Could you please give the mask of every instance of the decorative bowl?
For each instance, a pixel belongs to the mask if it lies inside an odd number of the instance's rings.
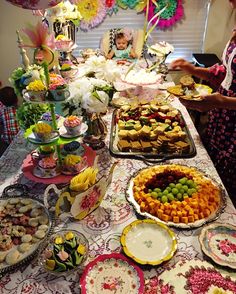
[[[55,275],[70,274],[76,271],[81,268],[87,257],[89,248],[89,243],[85,236],[77,231],[73,230],[61,230],[54,233],[50,238],[44,250],[40,255],[39,262],[46,272],[50,273]]]

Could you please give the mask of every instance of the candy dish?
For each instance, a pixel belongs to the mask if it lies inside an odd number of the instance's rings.
[[[40,201],[33,199],[28,196],[18,196],[13,194],[10,196],[3,196],[0,198],[1,214],[0,220],[1,222],[1,232],[7,241],[5,244],[1,239],[0,246],[0,254],[1,258],[0,265],[0,274],[4,274],[12,271],[27,263],[39,253],[43,247],[46,239],[52,232],[54,224],[54,220],[49,212]]]
[[[39,263],[46,272],[56,275],[66,274],[70,274],[78,270],[82,266],[86,259],[88,254],[89,246],[88,241],[84,235],[74,230],[61,230],[54,233],[50,238],[44,250],[41,254],[39,258]]]
[[[123,247],[124,253],[130,257],[138,263],[143,264],[157,265],[172,258],[174,254],[177,249],[177,241],[174,232],[165,225],[157,222],[153,220],[148,219],[146,220],[137,220],[125,227],[122,233],[121,239],[121,243]]]
[[[125,294],[129,293],[136,294],[143,294],[144,290],[144,279],[143,272],[137,266],[124,256],[118,253],[109,254],[101,255],[87,265],[80,280],[81,290],[81,294],[97,294],[114,293]]]
[[[85,123],[82,123],[81,126],[80,130],[76,133],[70,134],[72,133],[68,133],[65,127],[63,126],[59,129],[59,133],[61,137],[68,138],[73,138],[81,136],[87,131],[88,127],[89,126]]]
[[[141,170],[131,177],[126,192],[127,199],[133,206],[136,212],[141,215],[147,217],[174,227],[183,228],[195,228],[217,219],[224,210],[226,203],[226,195],[224,189],[218,184],[199,170],[194,167],[190,167],[182,165],[172,164],[163,164],[156,166],[152,166]]]
[[[199,237],[199,241],[202,249],[205,254],[209,257],[216,263],[220,265],[225,266],[236,269],[236,227],[232,225],[228,224],[219,223],[215,223],[204,227],[201,232]]]

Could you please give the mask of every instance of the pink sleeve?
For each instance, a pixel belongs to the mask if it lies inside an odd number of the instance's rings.
[[[211,87],[215,90],[217,90],[221,84],[225,77],[226,71],[226,70],[223,64],[221,65],[219,65],[218,63],[208,68],[210,73],[210,78],[208,82]]]

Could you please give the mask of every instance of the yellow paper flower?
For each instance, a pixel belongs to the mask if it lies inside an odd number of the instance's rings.
[[[77,252],[82,255],[84,255],[86,251],[86,249],[84,245],[80,244],[77,249]]]
[[[59,237],[56,237],[54,242],[56,242],[54,243],[58,245],[63,243],[64,241],[62,237],[61,236],[57,236]]]
[[[51,133],[52,131],[52,127],[49,125],[45,123],[37,123],[34,128],[34,131],[37,133]]]
[[[36,80],[34,81],[29,83],[29,84],[26,88],[27,90],[32,91],[42,91],[46,90],[46,87],[41,80]]]
[[[64,159],[64,165],[71,166],[73,166],[77,164],[81,161],[81,156],[73,155],[74,154],[71,154],[67,155]]]
[[[98,171],[98,169],[95,169],[91,167],[88,167],[82,172],[76,176],[71,179],[70,185],[70,189],[73,191],[77,191],[79,192],[87,190],[88,188],[94,184],[95,184]]]
[[[68,240],[71,240],[74,236],[75,235],[71,232],[68,232],[65,237],[67,241]]]
[[[52,270],[54,270],[56,262],[55,264],[55,260],[47,259],[46,261],[46,265],[47,269]]]

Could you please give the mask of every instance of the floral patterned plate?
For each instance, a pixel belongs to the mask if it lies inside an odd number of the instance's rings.
[[[236,269],[236,227],[232,225],[220,223],[214,223],[203,228],[199,237],[199,241],[202,249],[204,253],[208,256],[215,262],[223,266],[227,266]]]
[[[146,220],[137,220],[133,222],[124,228],[121,238],[121,242],[123,249],[126,254],[137,262],[141,264],[146,264],[157,265],[172,258],[177,248],[177,241],[174,232],[165,225],[157,222],[153,220],[148,219]]]
[[[178,262],[174,267],[169,270],[166,270],[158,276],[158,282],[162,285],[166,285],[165,292],[158,292],[156,293],[175,294],[236,294],[236,276],[234,272],[225,271],[220,268],[216,268],[208,262],[195,259],[192,260],[186,260]]]
[[[122,255],[117,253],[113,253],[100,256],[86,266],[80,281],[82,294],[104,294],[108,293],[123,294],[131,293],[129,294],[140,294],[144,293],[144,279],[143,272],[134,264],[129,261],[126,257]]]

